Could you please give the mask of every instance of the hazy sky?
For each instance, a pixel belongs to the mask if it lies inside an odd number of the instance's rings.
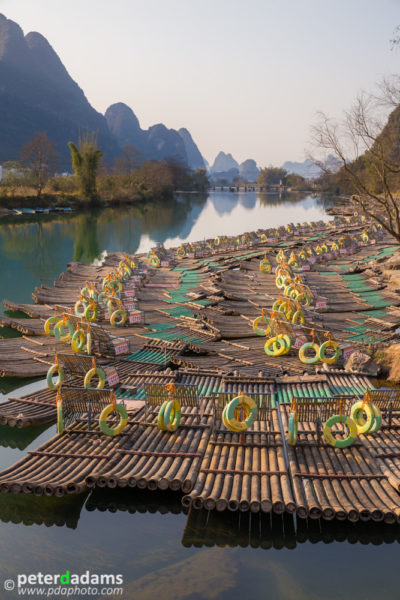
[[[400,72],[400,51],[390,51],[390,41],[394,29],[400,22],[400,0],[80,0],[59,1],[49,0],[0,0],[0,12],[20,25],[25,32],[38,31],[44,35],[59,55],[70,74],[78,83],[95,109],[103,113],[110,104],[123,101],[133,109],[143,128],[162,121],[169,128],[187,127],[204,155],[211,163],[219,151],[231,152],[238,162],[253,157],[260,166],[279,165],[286,160],[304,160],[309,137],[309,129],[318,109],[336,116],[349,105],[360,89],[370,90],[381,76]]]

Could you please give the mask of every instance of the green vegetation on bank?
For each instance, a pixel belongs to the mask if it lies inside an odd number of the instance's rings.
[[[209,182],[206,171],[200,168],[194,172],[175,159],[167,159],[160,161],[140,161],[136,149],[132,146],[125,147],[120,157],[112,164],[108,164],[97,146],[96,138],[92,133],[81,137],[77,145],[69,143],[72,159],[71,170],[74,174],[57,174],[57,164],[58,156],[52,143],[44,133],[39,133],[22,149],[19,161],[3,163],[3,177],[0,183],[0,208],[17,208],[22,206],[43,207],[66,204],[84,208],[90,205],[102,205],[127,204],[157,199],[169,199],[178,190],[203,192],[208,188]]]
[[[282,186],[296,190],[306,190],[310,189],[310,182],[301,176],[293,173],[288,173],[285,169],[276,167],[261,168],[261,170],[258,176],[257,183],[261,188],[270,189]]]

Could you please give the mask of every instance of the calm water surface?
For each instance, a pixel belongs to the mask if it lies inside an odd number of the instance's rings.
[[[303,599],[392,599],[398,597],[397,572],[399,553],[400,528],[373,524],[356,526],[340,523],[296,522],[291,518],[250,517],[246,514],[182,513],[179,496],[168,494],[149,495],[134,491],[99,491],[61,500],[21,495],[0,495],[0,598],[18,598],[16,591],[2,591],[4,580],[15,579],[18,573],[63,573],[67,570],[77,573],[123,573],[124,599],[143,600],[163,599],[170,600]],[[263,195],[218,192],[205,196],[182,196],[172,202],[149,205],[145,208],[109,209],[97,213],[0,221],[0,270],[3,297],[28,303],[34,286],[56,277],[71,260],[93,261],[104,251],[146,251],[158,241],[172,247],[185,240],[195,240],[295,222],[325,219],[324,202],[318,198],[296,196],[281,198]],[[19,432],[0,426],[0,466],[5,469],[56,433],[54,425]],[[42,381],[30,387],[43,387]]]
[[[200,240],[222,234],[233,235],[264,227],[273,227],[291,222],[302,222],[327,218],[324,209],[324,201],[319,198],[295,194],[283,196],[249,193],[232,193],[227,192],[214,192],[209,195],[185,194],[172,201],[148,204],[144,206],[112,209],[66,216],[47,215],[27,217],[20,216],[9,219],[0,219],[0,278],[4,297],[20,302],[31,302],[31,293],[38,284],[52,280],[64,270],[68,261],[77,260],[90,263],[105,251],[146,252],[158,242],[163,242],[166,247],[177,246],[182,242]]]

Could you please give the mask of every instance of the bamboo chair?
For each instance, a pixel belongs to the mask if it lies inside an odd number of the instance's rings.
[[[113,401],[113,391],[109,389],[92,389],[73,387],[62,386],[59,393],[61,394],[64,431],[77,422],[82,422],[87,423],[87,429],[91,431],[93,423],[98,421],[98,418],[103,409]]]
[[[355,400],[354,395],[341,395],[337,396],[316,398],[296,397],[292,397],[290,408],[290,412],[294,412],[298,422],[306,422],[314,424],[316,428],[317,441],[320,442],[324,424],[332,415],[343,414],[349,415],[351,407]]]
[[[266,432],[273,433],[273,410],[276,409],[274,395],[269,393],[246,393],[245,395],[253,399],[256,403],[258,408],[257,415],[254,422],[258,421],[266,423]],[[234,392],[228,393],[220,393],[214,396],[213,397],[213,417],[212,434],[225,433],[229,432],[226,428],[222,428],[222,414],[225,407],[231,400],[238,396],[238,393]],[[248,430],[244,433],[260,433],[259,431],[252,432]]]
[[[178,400],[182,408],[197,408],[197,418],[200,419],[199,405],[202,398],[196,385],[172,384],[151,384],[144,384],[145,394],[145,415],[147,416],[148,412],[154,413],[158,412],[159,407],[166,401],[173,399]]]
[[[392,421],[393,415],[400,415],[400,390],[385,388],[374,390],[367,390],[365,393],[365,399],[375,404],[380,410],[382,412],[382,416],[387,420],[389,427],[392,425]]]

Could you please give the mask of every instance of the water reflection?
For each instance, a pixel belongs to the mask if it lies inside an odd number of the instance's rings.
[[[238,200],[238,195],[229,193],[215,193],[210,196],[210,201],[214,207],[216,212],[220,216],[227,215],[231,213]]]
[[[182,194],[168,201],[158,201],[136,206],[112,208],[68,215],[56,214],[4,217],[0,219],[0,274],[4,296],[15,302],[31,302],[31,294],[35,286],[55,279],[71,260],[90,263],[104,251],[146,252],[159,241],[168,246],[178,245],[184,241],[193,241],[224,234],[233,235],[256,229],[261,226],[277,226],[292,222],[325,219],[324,199],[304,194],[273,194],[213,192],[209,194]]]
[[[44,223],[38,219],[35,223],[16,224],[0,225],[0,253],[1,257],[0,266],[0,274],[3,285],[7,279],[10,268],[20,268],[34,276],[36,281],[46,278],[59,265],[62,258],[59,240],[58,222]]]
[[[88,495],[88,492],[74,496],[67,496],[62,498],[48,497],[37,497],[31,494],[0,494],[0,520],[4,523],[12,523],[17,524],[21,523],[26,526],[38,525],[65,527],[73,529],[77,528],[83,505]]]
[[[187,509],[183,508],[180,495],[170,491],[156,491],[150,492],[146,490],[133,489],[96,489],[91,493],[86,502],[85,509],[91,512],[97,510],[101,512],[109,512],[126,511],[132,514],[137,513],[156,513],[165,514],[170,513],[174,514],[187,513]]]
[[[369,544],[376,545],[396,543],[400,543],[400,529],[396,526],[389,526],[381,523],[369,522],[351,523],[347,521],[332,521],[300,519],[288,514],[281,515],[256,513],[219,513],[215,511],[195,510],[191,509],[187,519],[181,543],[186,547],[210,547],[214,546],[225,547],[247,547],[267,549],[295,549],[298,545],[306,542],[330,544],[334,542],[347,542],[351,544],[359,543],[363,545]]]
[[[247,210],[251,210],[255,208],[257,201],[259,201],[261,195],[256,196],[256,194],[244,193],[240,194],[239,193],[238,202]]]
[[[92,214],[80,215],[77,219],[74,245],[73,250],[73,260],[85,263],[91,263],[100,256],[101,251],[98,239],[98,227],[97,223],[98,217],[98,212],[93,212]]]
[[[0,447],[23,450],[27,448],[34,440],[44,432],[51,427],[52,423],[47,423],[43,425],[35,427],[27,427],[22,430],[6,426],[0,425]]]

